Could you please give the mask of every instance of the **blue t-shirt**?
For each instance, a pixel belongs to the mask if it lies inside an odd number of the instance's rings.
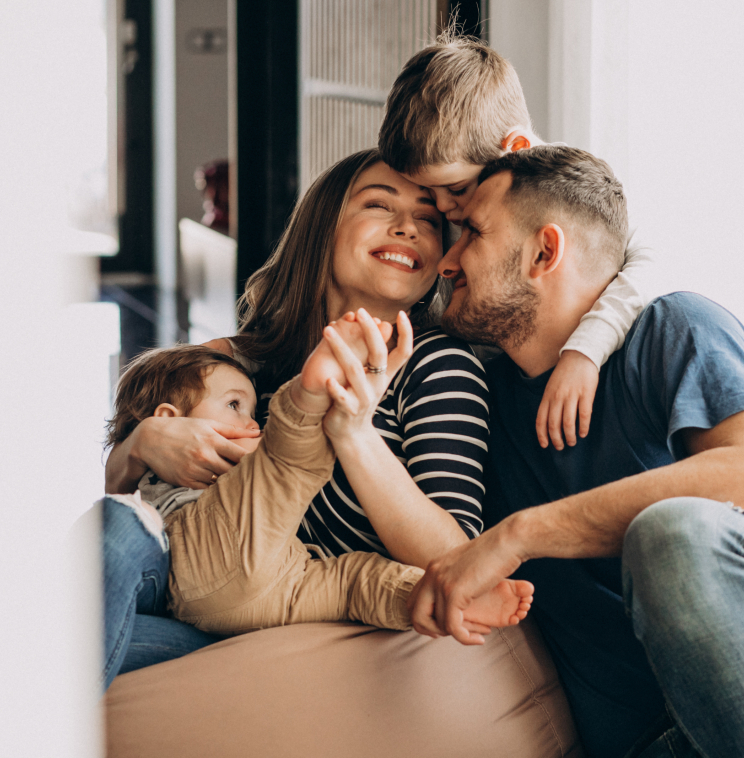
[[[589,435],[561,451],[540,448],[534,427],[537,410],[551,372],[530,379],[504,354],[486,366],[492,405],[490,462],[484,516],[487,528],[514,511],[553,501],[676,461],[686,455],[679,431],[689,428],[711,428],[744,408],[744,328],[731,314],[705,298],[689,293],[677,293],[654,300],[637,318],[622,348],[612,355],[600,373]],[[588,755],[606,758],[623,755],[663,709],[664,700],[622,602],[620,558],[575,560],[541,559],[527,562],[517,574],[536,584],[534,611],[558,668]]]

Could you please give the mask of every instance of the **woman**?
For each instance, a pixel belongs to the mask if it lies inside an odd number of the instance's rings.
[[[444,224],[429,191],[414,185],[382,163],[376,150],[367,150],[342,160],[317,180],[298,205],[280,243],[268,263],[249,280],[241,304],[241,334],[222,347],[251,362],[264,405],[281,383],[296,373],[321,336],[323,326],[362,306],[375,317],[393,322],[399,310],[407,311],[417,331],[413,354],[377,407],[368,409],[373,422],[351,448],[338,450],[335,474],[310,506],[299,537],[335,555],[352,550],[378,551],[404,563],[425,567],[430,560],[480,533],[483,465],[487,449],[488,409],[483,369],[467,345],[432,328],[443,305],[442,284],[436,274],[443,247]],[[130,438],[113,451],[107,465],[107,492],[130,492],[149,467],[168,482],[203,488],[240,458],[243,450],[217,433],[230,431],[193,419],[148,419],[140,424]],[[131,668],[146,664],[148,640],[138,635],[140,625],[152,636],[154,624],[168,619],[142,621],[134,612],[164,614],[164,599],[144,609],[124,591],[119,617],[134,618],[131,649],[146,652]],[[190,639],[195,649],[214,640],[178,629],[178,646],[171,657],[182,654]],[[170,629],[159,636],[157,661],[165,656]],[[107,621],[107,634],[125,639],[127,633]],[[127,645],[109,642],[128,659]],[[131,670],[127,659],[121,670]]]

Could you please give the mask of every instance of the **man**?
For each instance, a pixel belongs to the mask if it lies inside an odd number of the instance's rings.
[[[623,345],[602,369],[589,436],[563,451],[541,448],[534,437],[533,418],[561,346],[622,264],[628,215],[621,186],[605,163],[577,149],[545,146],[510,154],[484,169],[480,186],[466,209],[463,236],[439,264],[441,274],[454,278],[454,295],[442,321],[447,330],[472,342],[499,345],[505,352],[487,367],[492,401],[488,517],[495,527],[432,563],[412,596],[414,627],[427,635],[451,634],[466,645],[483,641],[463,628],[462,613],[471,601],[514,572],[536,585],[533,609],[558,668],[588,754],[600,758],[631,756],[744,756],[744,489],[744,327],[729,314],[703,297],[681,292],[655,300],[638,317]]]

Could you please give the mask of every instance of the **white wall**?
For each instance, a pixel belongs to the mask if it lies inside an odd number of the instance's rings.
[[[741,295],[744,273],[738,227],[744,205],[744,153],[739,146],[744,110],[741,94],[744,88],[744,4],[735,0],[713,0],[705,4],[688,0],[490,0],[491,44],[508,55],[524,82],[526,96],[541,136],[587,149],[608,161],[625,184],[633,224],[657,252],[657,264],[652,276],[656,293],[688,288],[713,298],[744,319],[744,299]]]
[[[85,109],[78,99],[85,88],[69,86],[85,75],[81,52],[102,5],[95,2],[60,3],[55,0],[0,3],[0,102],[5,104],[0,126],[0,261],[0,352],[3,361],[0,382],[0,479],[3,483],[0,537],[0,574],[3,582],[0,639],[0,753],[15,758],[94,758],[102,752],[97,709],[96,672],[99,667],[96,549],[93,543],[77,553],[75,564],[65,541],[71,524],[84,507],[81,482],[88,479],[89,435],[77,416],[91,377],[79,363],[78,343],[85,342],[86,333],[70,333],[67,307],[76,289],[71,278],[82,267],[73,265],[69,256],[80,236],[68,227],[67,206],[70,179],[77,167],[76,147],[92,126],[79,117]]]

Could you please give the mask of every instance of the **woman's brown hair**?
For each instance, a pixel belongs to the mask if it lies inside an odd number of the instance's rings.
[[[238,352],[262,364],[261,378],[274,385],[298,373],[306,358],[322,338],[322,331],[328,320],[326,296],[332,278],[334,243],[338,226],[346,208],[351,189],[361,173],[382,160],[377,149],[369,149],[351,155],[335,164],[316,180],[296,206],[285,231],[267,262],[247,280],[244,293],[238,301],[239,334],[233,341]],[[410,316],[414,327],[423,328],[437,323],[447,301],[448,281],[438,278],[423,300],[412,309]]]

